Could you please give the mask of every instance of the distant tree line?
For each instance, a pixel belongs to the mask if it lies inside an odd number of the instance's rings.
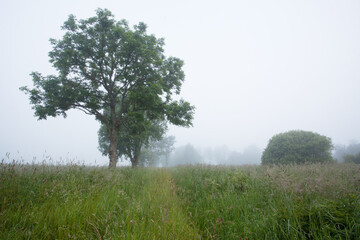
[[[337,145],[335,146],[334,157],[339,162],[354,162],[359,163],[360,145],[360,143],[353,142],[348,145]]]
[[[231,165],[256,164],[260,163],[261,153],[260,149],[253,145],[245,148],[243,152],[233,151],[229,150],[226,146],[222,146],[213,148],[209,147],[202,149],[196,149],[192,144],[189,144],[176,148],[173,154],[171,154],[170,161],[170,166],[196,164],[204,164],[227,165]]]

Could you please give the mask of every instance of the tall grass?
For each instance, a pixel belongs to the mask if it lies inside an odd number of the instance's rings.
[[[153,169],[138,169],[124,168],[113,170],[102,168],[97,168],[73,166],[60,166],[3,164],[0,167],[0,239],[196,239],[198,235],[197,231],[190,225],[187,216],[183,214],[177,196],[174,192],[170,175],[164,171]]]
[[[125,216],[120,211],[136,193],[134,186],[142,186],[143,176],[136,172],[129,173],[129,168],[120,172],[97,168],[89,168],[73,166],[65,167],[31,166],[4,165],[1,167],[0,188],[1,198],[0,233],[1,239],[93,239],[108,238],[115,230],[120,236],[123,232],[122,220],[126,220]]]
[[[358,165],[347,165],[333,164],[331,165],[318,165],[296,166],[231,168],[227,167],[200,167],[191,168],[187,167],[177,168],[172,170],[174,181],[178,188],[177,192],[184,201],[184,206],[205,239],[353,239],[360,239],[360,169]]]
[[[360,239],[360,165],[350,164],[269,167],[182,167],[166,169],[157,169],[147,168],[133,169],[126,167],[113,170],[99,167],[30,165],[0,163],[0,239]]]

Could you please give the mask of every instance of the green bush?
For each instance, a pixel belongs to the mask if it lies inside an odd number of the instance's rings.
[[[332,162],[333,160],[331,153],[333,146],[330,138],[312,132],[296,130],[278,134],[272,137],[262,155],[262,164],[294,164],[315,163],[319,163]]]

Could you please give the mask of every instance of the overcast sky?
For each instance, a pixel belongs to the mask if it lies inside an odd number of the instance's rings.
[[[231,149],[241,151],[247,146],[255,144],[261,149],[265,148],[268,141],[274,134],[294,129],[312,131],[330,137],[334,144],[346,144],[353,140],[360,140],[360,0],[294,0],[202,1],[191,0],[175,1],[164,0],[102,1],[79,0],[53,1],[3,0],[0,4],[2,11],[0,17],[1,36],[0,41],[0,68],[1,72],[0,91],[0,158],[4,158],[8,151],[13,158],[31,161],[35,156],[38,162],[43,159],[43,155],[50,155],[54,161],[73,160],[88,163],[107,164],[108,160],[97,149],[97,132],[100,124],[93,117],[74,110],[70,111],[66,119],[60,117],[39,121],[34,117],[27,95],[17,89],[22,85],[32,86],[31,71],[38,71],[45,74],[56,73],[49,62],[48,53],[51,49],[49,38],[60,38],[63,32],[59,29],[70,13],[80,19],[94,16],[96,8],[108,8],[117,20],[126,19],[131,26],[141,21],[148,25],[148,32],[165,39],[165,55],[178,57],[185,61],[186,79],[180,96],[197,107],[193,127],[187,129],[171,127],[169,134],[176,136],[178,146],[190,143],[197,147],[219,146],[226,145]]]

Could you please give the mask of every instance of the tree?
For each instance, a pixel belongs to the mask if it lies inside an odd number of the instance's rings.
[[[320,135],[316,133],[304,131],[290,131],[283,133],[279,134],[272,137],[262,155],[262,164],[287,164],[294,163],[298,164],[309,163],[319,163],[332,162],[333,160],[331,153],[332,146],[331,139],[327,137]]]
[[[50,116],[55,117],[61,115],[66,118],[66,112],[70,109],[78,109],[87,114],[92,115],[108,128],[109,136],[109,167],[116,167],[117,157],[118,133],[121,127],[132,119],[134,115],[141,115],[145,110],[151,119],[158,119],[165,118],[173,124],[187,127],[192,125],[194,107],[184,100],[173,101],[172,96],[180,93],[181,86],[184,80],[183,61],[174,57],[165,57],[163,53],[164,40],[146,33],[146,25],[142,22],[130,29],[125,19],[117,22],[109,10],[103,9],[97,9],[96,16],[82,20],[78,20],[71,14],[62,27],[65,33],[61,40],[50,39],[53,49],[49,53],[50,61],[58,72],[58,75],[43,76],[37,72],[31,73],[34,88],[22,87],[21,90],[28,94],[36,116],[40,119],[45,119]],[[110,112],[107,116],[104,112],[105,108]]]
[[[140,159],[140,163],[144,166],[154,166],[159,165],[163,166],[168,167],[169,163],[169,158],[171,153],[174,149],[175,137],[173,136],[164,136],[162,139],[158,140],[151,138],[148,145],[144,148],[141,150]]]
[[[175,137],[173,136],[169,136],[164,138],[157,144],[158,149],[160,149],[160,154],[164,156],[164,163],[165,167],[168,167],[169,165],[169,161],[171,152],[176,148],[174,147],[175,141]]]
[[[142,166],[142,159],[140,159],[141,153],[144,147],[148,146],[150,142],[159,141],[162,139],[167,129],[166,122],[157,120],[152,120],[145,118],[136,118],[134,117],[131,121],[127,121],[127,124],[123,124],[119,130],[117,138],[117,154],[118,158],[124,157],[130,159],[133,168],[141,164]],[[110,146],[109,135],[106,125],[102,125],[99,130],[98,134],[99,138],[99,149],[103,155],[108,155]]]
[[[348,145],[336,145],[335,147],[334,158],[337,159],[338,162],[344,162],[346,154],[347,155],[355,155],[360,152],[360,144],[355,141],[353,141]]]
[[[203,163],[203,160],[201,156],[197,150],[190,144],[187,144],[187,145],[180,147],[175,150],[174,154],[171,159],[171,166],[180,165],[190,164],[190,165],[194,164],[198,164]]]

